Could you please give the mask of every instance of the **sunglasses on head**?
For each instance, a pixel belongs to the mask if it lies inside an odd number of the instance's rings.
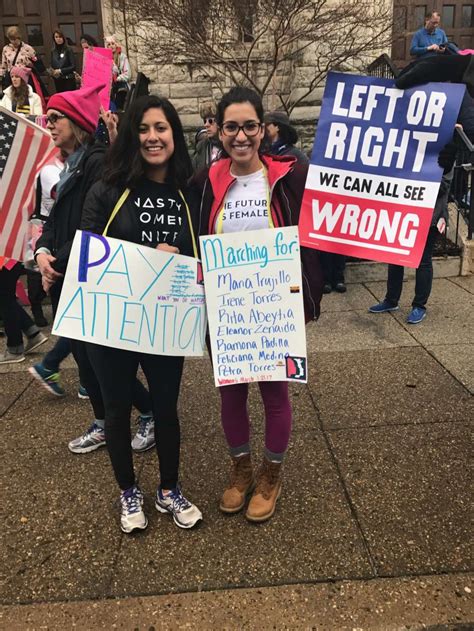
[[[47,122],[54,125],[57,121],[61,119],[66,118],[66,116],[67,115],[54,113],[47,116],[46,117],[46,122]]]

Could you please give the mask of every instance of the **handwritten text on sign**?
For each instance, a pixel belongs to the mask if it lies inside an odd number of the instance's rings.
[[[112,347],[160,355],[191,356],[202,355],[205,341],[206,317],[204,290],[198,279],[198,261],[190,257],[163,252],[147,247],[82,231],[76,231],[53,329],[53,334]]]
[[[294,380],[307,382],[305,329],[302,290],[300,251],[297,228],[289,227],[200,237],[215,380],[217,386],[246,382],[271,380],[276,381]]]
[[[113,54],[111,50],[106,48],[96,48],[93,50],[86,49],[84,52],[84,59],[82,75],[82,87],[89,87],[104,86],[99,93],[100,103],[105,110],[109,110],[110,100],[110,95],[112,80]]]
[[[392,80],[330,72],[327,83],[308,174],[299,223],[301,244],[326,251],[413,267],[418,266],[425,245],[443,170],[436,164],[439,151],[451,138],[465,87],[454,84],[433,83],[403,91],[395,88]]]

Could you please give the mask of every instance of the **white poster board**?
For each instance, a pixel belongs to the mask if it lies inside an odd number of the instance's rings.
[[[256,381],[307,381],[306,343],[299,240],[297,227],[284,228],[232,233],[200,237],[215,382],[217,386]]]
[[[199,261],[193,258],[165,252],[128,242],[81,231],[76,231],[53,328],[53,334],[112,347],[152,354],[182,356],[203,356],[207,323],[204,292]]]

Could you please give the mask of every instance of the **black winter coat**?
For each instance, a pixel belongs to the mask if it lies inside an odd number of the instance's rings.
[[[61,49],[53,48],[51,52],[51,67],[54,69],[59,69],[61,72],[61,77],[64,78],[68,77],[72,77],[76,66],[75,61],[74,55],[72,49],[66,46]],[[63,55],[61,58],[61,53]]]
[[[52,266],[57,271],[64,274],[66,269],[73,239],[76,231],[80,226],[83,209],[86,196],[92,186],[101,175],[103,167],[103,160],[106,147],[100,144],[95,144],[87,148],[81,159],[62,189],[43,228],[43,232],[36,245],[37,249],[45,246],[57,259]]]

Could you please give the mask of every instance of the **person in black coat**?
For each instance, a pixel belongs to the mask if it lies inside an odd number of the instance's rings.
[[[56,92],[62,92],[76,89],[76,81],[74,76],[75,66],[74,54],[71,48],[67,45],[64,34],[59,30],[54,30],[53,37],[54,46],[51,52],[51,63],[50,74],[52,75],[55,86]]]
[[[80,227],[84,201],[89,190],[102,173],[105,146],[94,142],[94,133],[97,126],[100,105],[99,88],[85,88],[53,95],[49,101],[47,114],[48,126],[55,144],[66,157],[65,165],[56,188],[56,200],[36,245],[35,258],[42,276],[43,288],[50,293],[53,311],[57,312],[63,280],[76,230]],[[79,369],[80,382],[87,390],[95,417],[93,423],[83,435],[69,442],[68,447],[74,453],[87,453],[105,445],[104,422],[105,417],[104,404],[99,384],[87,356],[85,342],[71,339],[71,349]],[[135,380],[134,391],[134,404],[146,418],[151,419],[149,395],[139,381]],[[42,381],[46,380],[47,375],[42,375]]]
[[[197,256],[197,250],[191,224],[192,211],[196,212],[200,199],[186,185],[192,173],[192,165],[186,146],[181,122],[174,107],[167,99],[154,96],[144,96],[135,100],[124,116],[118,131],[118,135],[108,154],[102,180],[93,186],[85,201],[81,229],[164,251]],[[154,501],[157,511],[171,514],[178,528],[191,528],[202,519],[201,511],[183,495],[178,482],[179,468],[180,432],[177,404],[184,361],[184,356],[149,354],[138,349],[130,350],[88,343],[87,352],[103,393],[105,408],[105,436],[111,462],[120,491],[121,515],[121,530],[126,533],[146,529],[148,522],[144,509],[143,495],[138,485],[134,470],[130,438],[130,412],[133,382],[139,365],[142,369],[148,382],[152,402],[160,475],[160,481]]]
[[[274,155],[291,155],[295,156],[298,162],[304,165],[309,165],[309,158],[299,149],[295,145],[298,140],[298,134],[296,130],[291,124],[289,118],[286,113],[279,111],[273,111],[265,114],[265,125],[266,133],[271,143],[269,152]]]

